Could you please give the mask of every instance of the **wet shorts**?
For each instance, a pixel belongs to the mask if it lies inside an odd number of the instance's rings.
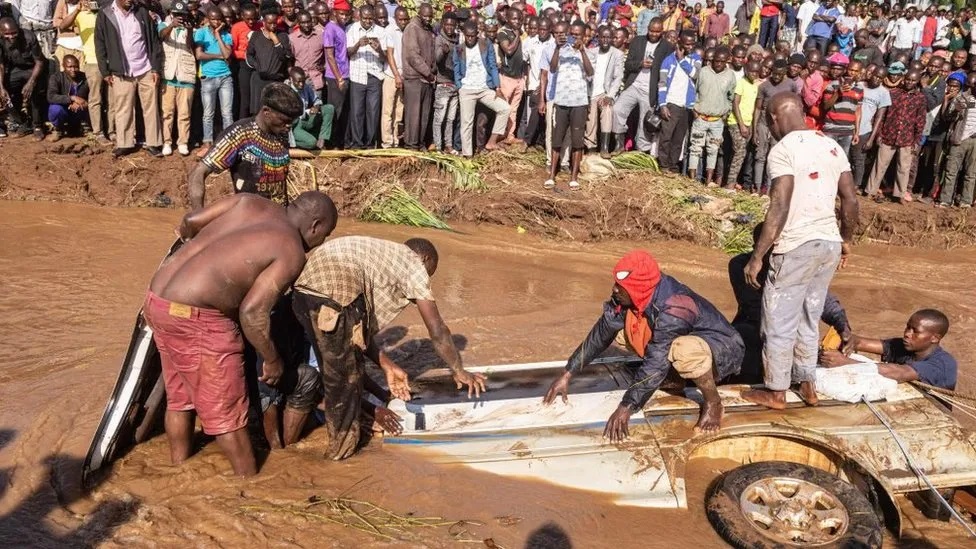
[[[244,342],[238,325],[217,310],[194,307],[164,300],[150,291],[147,296],[143,311],[146,321],[153,330],[153,336],[161,357],[162,371],[167,397],[167,411],[184,411],[195,410],[207,435],[219,435],[229,433],[245,427],[247,418],[247,404],[243,360]]]

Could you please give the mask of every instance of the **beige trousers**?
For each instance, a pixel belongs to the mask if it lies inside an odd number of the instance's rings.
[[[382,94],[381,139],[381,143],[384,148],[396,147],[399,143],[400,137],[398,130],[399,124],[402,122],[404,106],[403,99],[403,90],[396,88],[396,79],[386,76],[383,81]]]
[[[503,137],[506,139],[512,137],[517,128],[517,117],[524,93],[525,89],[525,78],[512,78],[504,75],[500,75],[500,89],[504,100],[510,105],[510,110],[506,127]]]
[[[712,370],[712,356],[711,351],[706,342],[698,336],[689,335],[675,338],[669,350],[668,358],[677,373],[684,379],[695,379],[704,375]]]
[[[913,150],[912,146],[896,148],[880,143],[878,147],[877,155],[866,190],[869,197],[877,193],[892,159],[897,154],[897,175],[893,193],[894,198],[901,198],[909,189],[910,173],[913,162]]]
[[[164,143],[172,144],[173,126],[176,121],[178,134],[176,141],[178,145],[188,145],[190,134],[190,119],[194,93],[194,87],[180,87],[165,85],[162,100],[162,139]]]
[[[462,155],[467,156],[473,155],[473,130],[476,112],[476,106],[480,103],[495,113],[495,118],[490,134],[502,136],[504,133],[510,110],[508,103],[497,95],[496,91],[491,89],[475,90],[468,90],[461,88],[459,94],[460,127],[462,144]]]
[[[156,147],[162,146],[162,134],[160,126],[159,103],[159,86],[154,80],[153,72],[148,72],[138,77],[129,77],[115,76],[110,87],[110,102],[114,105],[116,128],[116,146],[120,148],[130,148],[136,146],[136,116],[135,109],[137,93],[141,104],[145,130],[145,146]]]
[[[115,133],[115,115],[112,101],[106,100],[104,106],[102,97],[104,82],[103,77],[99,71],[97,63],[84,64],[84,70],[89,88],[89,97],[88,101],[92,132],[96,135],[102,135],[102,110],[107,108],[107,134],[110,136]]]
[[[613,129],[613,103],[601,107],[598,102],[607,96],[602,94],[591,98],[584,137],[584,144],[589,150],[597,147],[598,127],[600,133],[612,133]]]

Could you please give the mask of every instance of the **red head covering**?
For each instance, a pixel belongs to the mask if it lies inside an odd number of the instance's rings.
[[[635,250],[627,254],[620,259],[613,270],[614,281],[626,290],[638,311],[643,312],[651,301],[654,291],[660,280],[661,276],[659,265],[656,261],[647,251]]]

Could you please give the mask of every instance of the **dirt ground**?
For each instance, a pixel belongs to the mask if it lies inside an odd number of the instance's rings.
[[[515,150],[483,156],[481,175],[488,187],[483,191],[459,191],[452,185],[450,176],[415,158],[296,161],[292,176],[305,188],[317,188],[331,194],[345,217],[359,217],[375,196],[372,192],[377,181],[396,182],[415,195],[428,210],[449,223],[459,221],[516,227],[559,240],[600,241],[608,239],[681,240],[703,245],[720,246],[717,224],[698,223],[694,204],[697,195],[708,195],[703,187],[685,179],[646,173],[618,173],[610,177],[585,179],[580,192],[569,192],[564,182],[553,191],[544,191],[540,183],[548,176],[526,151]],[[195,156],[156,159],[142,153],[114,160],[108,149],[82,139],[67,139],[54,143],[9,139],[3,142],[4,155],[0,155],[0,198],[11,200],[38,200],[76,202],[106,206],[184,208],[187,203],[187,175],[197,161]],[[976,214],[973,210],[939,209],[918,203],[905,206],[861,200],[860,241],[930,249],[947,249],[976,246]],[[227,175],[208,178],[208,199],[231,192]]]

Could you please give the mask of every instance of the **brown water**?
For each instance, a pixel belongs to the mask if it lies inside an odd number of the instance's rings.
[[[297,502],[314,495],[330,498],[345,492],[402,513],[471,520],[456,539],[447,527],[412,533],[408,545],[430,547],[479,546],[458,541],[491,538],[502,548],[520,547],[543,525],[554,524],[578,547],[650,546],[663,548],[720,546],[701,509],[701,493],[713,472],[704,467],[689,480],[690,510],[645,510],[616,507],[600,496],[434,464],[418,456],[374,442],[355,458],[337,464],[320,459],[323,437],[320,430],[292,449],[272,453],[258,477],[243,481],[227,477],[229,467],[211,443],[180,469],[169,466],[166,442],[158,436],[123,459],[89,501],[72,496],[80,464],[115,380],[147,282],[171,239],[180,213],[173,211],[98,208],[74,205],[0,202],[0,546],[285,546],[368,547],[389,545],[350,529],[280,514],[240,514],[241,506]],[[442,313],[455,334],[465,338],[463,356],[468,364],[491,364],[565,358],[592,323],[610,286],[608,273],[616,258],[634,244],[620,243],[593,245],[549,242],[505,228],[462,227],[466,235],[357,223],[342,219],[338,234],[360,233],[396,239],[425,234],[439,246],[442,260],[433,284]],[[962,362],[961,388],[971,392],[976,385],[970,361],[976,344],[969,336],[976,327],[976,288],[972,285],[976,252],[923,253],[902,249],[858,248],[849,269],[837,276],[834,286],[859,332],[898,335],[909,312],[932,305],[947,311],[954,324],[946,345]],[[719,252],[687,245],[659,243],[645,246],[657,255],[666,271],[707,296],[730,317],[735,309],[726,274],[726,257]],[[394,323],[406,329],[405,339],[389,338],[397,356],[420,368],[432,358],[419,315],[409,310]],[[908,537],[948,548],[966,543],[960,528],[926,521],[914,510],[908,515]]]

